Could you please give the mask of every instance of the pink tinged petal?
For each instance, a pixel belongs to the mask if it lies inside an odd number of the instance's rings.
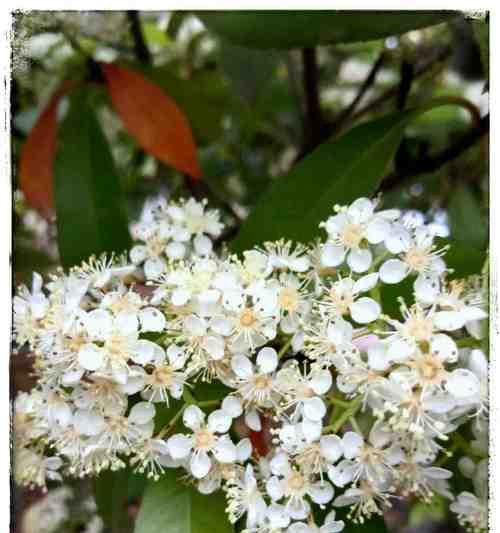
[[[321,264],[326,267],[335,267],[341,264],[344,260],[346,249],[342,246],[338,246],[331,244],[326,243],[323,247],[321,253]]]
[[[352,249],[349,253],[347,257],[347,263],[353,272],[359,273],[366,272],[370,268],[372,261],[372,252],[368,249]]]
[[[315,397],[306,399],[303,403],[303,412],[305,417],[313,421],[318,421],[322,420],[326,413],[326,408],[324,403],[322,399],[318,397]]]
[[[212,241],[207,236],[200,234],[194,238],[193,243],[195,251],[198,255],[205,256],[209,255],[212,251],[212,246],[213,248]]]
[[[458,349],[456,343],[448,335],[442,334],[437,334],[432,336],[430,343],[430,350],[432,354],[437,356],[441,361],[445,361],[449,363],[456,362],[458,357]]]
[[[256,410],[250,410],[245,413],[245,423],[251,430],[259,432],[262,428],[260,417]]]
[[[269,347],[265,347],[260,350],[257,356],[257,364],[261,373],[271,373],[277,368],[278,364],[278,357],[277,353],[274,349]]]
[[[82,346],[78,353],[78,361],[81,367],[85,369],[90,371],[94,371],[99,369],[103,366],[104,360],[104,353],[102,349],[91,343]]]
[[[200,452],[192,454],[190,462],[190,469],[192,474],[195,478],[200,479],[206,476],[210,470],[211,466],[211,461],[208,455],[204,452]]]
[[[362,436],[355,432],[346,432],[343,436],[342,443],[344,454],[347,459],[351,459],[358,456],[364,443]]]
[[[225,341],[220,337],[210,336],[204,338],[201,344],[205,351],[210,355],[213,360],[220,360],[224,357],[225,349]]]
[[[355,346],[361,351],[366,351],[379,343],[379,339],[376,335],[372,334],[368,334],[361,337],[356,338],[352,341]]]
[[[465,316],[461,313],[457,311],[441,311],[434,314],[434,325],[439,329],[446,331],[454,331],[461,328],[465,325]]]
[[[213,450],[214,455],[218,462],[226,464],[235,462],[237,459],[237,448],[230,439],[219,439]]]
[[[232,422],[232,418],[228,413],[221,409],[217,409],[211,413],[208,417],[208,426],[211,432],[224,433],[228,431],[231,426]]]
[[[309,384],[314,392],[319,395],[324,394],[328,392],[332,385],[332,376],[330,372],[326,370],[322,371],[318,371],[313,374],[309,382]]]
[[[183,422],[185,426],[193,430],[198,430],[203,423],[205,419],[205,415],[203,411],[199,407],[194,405],[190,405],[190,406],[186,408],[183,414]]]
[[[184,258],[187,250],[185,245],[179,242],[170,242],[165,249],[165,253],[168,258],[175,260]]]
[[[382,264],[379,273],[380,278],[384,283],[389,284],[396,284],[402,281],[406,277],[408,273],[408,269],[407,265],[403,262],[397,259],[390,259]]]
[[[371,322],[379,318],[381,312],[381,308],[379,304],[374,300],[370,298],[366,297],[362,297],[357,300],[350,306],[350,310],[351,316],[355,321],[361,324],[366,324]]]
[[[476,375],[469,370],[465,369],[455,369],[449,376],[445,385],[447,391],[454,397],[458,399],[465,399],[479,394],[480,390],[480,382]]]
[[[323,505],[329,502],[333,498],[334,494],[334,490],[332,486],[329,482],[325,481],[319,481],[311,485],[308,492],[313,502],[319,505]]]
[[[276,476],[272,476],[267,480],[266,487],[266,491],[273,501],[279,501],[283,496],[283,489],[280,480]]]
[[[160,332],[164,330],[166,325],[166,320],[164,315],[157,309],[152,307],[148,307],[140,311],[139,315],[139,319],[141,326],[142,331],[153,332]]]
[[[167,442],[168,451],[173,459],[177,460],[186,458],[189,454],[191,450],[192,444],[191,439],[185,435],[181,434],[176,434],[169,438]]]
[[[152,259],[147,259],[144,265],[144,272],[147,279],[156,279],[162,274],[165,269],[165,263],[162,259],[158,258]]]
[[[250,378],[253,374],[253,367],[251,362],[246,356],[240,355],[235,355],[231,360],[231,365],[232,369],[237,376],[241,379],[245,380]]]
[[[343,451],[342,442],[340,438],[336,435],[326,435],[321,437],[320,442],[320,448],[322,456],[329,462],[334,463],[343,455]]]
[[[379,277],[378,273],[372,273],[361,277],[361,278],[354,283],[353,289],[353,293],[356,294],[369,291],[377,285]]]
[[[222,402],[222,408],[231,418],[236,418],[242,414],[243,410],[241,401],[238,397],[234,396],[226,396]]]

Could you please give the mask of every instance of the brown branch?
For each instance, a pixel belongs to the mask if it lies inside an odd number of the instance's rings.
[[[303,70],[303,80],[305,100],[305,116],[304,139],[304,144],[303,153],[308,152],[320,143],[324,137],[324,124],[321,112],[319,97],[319,79],[316,52],[315,48],[305,48],[302,50]]]
[[[405,59],[402,60],[400,71],[400,81],[398,89],[397,97],[397,101],[396,108],[399,110],[404,110],[408,96],[410,92],[412,83],[414,78],[414,65],[410,62]]]
[[[134,52],[136,57],[139,61],[147,64],[151,64],[152,60],[151,54],[146,44],[142,30],[138,14],[138,11],[127,11],[126,13],[130,26],[130,31],[133,39],[134,45]]]
[[[437,170],[445,164],[459,157],[480,140],[489,132],[489,114],[480,119],[479,123],[463,135],[455,142],[447,148],[437,154],[416,160],[410,163],[403,169],[388,175],[383,179],[379,190],[385,192],[403,186],[414,177],[421,174],[433,172]]]
[[[329,133],[333,134],[339,131],[347,120],[352,116],[358,105],[375,81],[378,73],[382,66],[386,58],[386,53],[382,52],[371,68],[367,76],[361,85],[356,95],[348,107],[342,110],[329,129]]]

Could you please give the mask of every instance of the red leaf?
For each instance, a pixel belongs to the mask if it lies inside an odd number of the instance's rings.
[[[201,170],[198,163],[193,135],[188,120],[172,99],[158,86],[145,78],[140,74],[129,69],[112,64],[101,63],[101,67],[104,73],[112,103],[126,128],[146,152],[150,153],[158,159],[195,178],[200,178]]]
[[[53,205],[53,166],[56,150],[57,124],[57,110],[60,99],[75,83],[67,81],[53,95],[46,108],[42,111],[21,150],[19,165],[19,184],[29,205],[39,210],[41,214],[48,218],[52,215]]]

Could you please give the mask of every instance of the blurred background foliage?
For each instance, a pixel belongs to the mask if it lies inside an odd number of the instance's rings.
[[[435,222],[443,239],[458,242],[452,262],[459,276],[480,272],[486,257],[488,241],[488,14],[455,14],[439,24],[369,41],[329,44],[320,40],[320,46],[302,48],[265,46],[245,41],[249,37],[230,21],[227,33],[216,13],[166,12],[51,12],[33,11],[14,14],[12,87],[11,94],[14,209],[13,269],[15,284],[29,281],[33,270],[46,273],[61,264],[54,213],[34,210],[20,189],[19,164],[22,148],[38,118],[66,79],[84,81],[85,91],[63,98],[57,112],[62,115],[69,104],[81,111],[81,120],[74,114],[72,132],[92,127],[94,117],[102,130],[109,154],[98,152],[92,143],[68,155],[62,167],[68,181],[81,179],[86,157],[95,160],[94,166],[106,161],[107,174],[116,174],[126,206],[125,220],[136,219],[146,198],[155,195],[206,197],[211,204],[220,208],[229,227],[227,240],[236,236],[243,221],[264,196],[271,185],[327,139],[337,138],[354,127],[389,113],[417,107],[436,97],[445,97],[457,105],[436,108],[410,122],[392,161],[378,187],[384,206],[416,210]],[[197,181],[145,151],[125,127],[112,106],[98,62],[124,64],[161,88],[176,104],[191,125],[202,178]],[[385,522],[396,530],[426,526],[444,520],[444,506],[437,502],[431,507],[422,504],[389,513]],[[15,371],[13,390],[30,387],[27,372]],[[59,244],[71,248],[78,240],[78,225],[66,236],[60,235]],[[64,198],[65,205],[79,205],[79,197],[69,189]],[[317,164],[314,170],[328,181],[330,166]],[[319,178],[312,174],[304,177],[304,188]],[[383,20],[384,13],[370,13],[374,21]],[[77,217],[86,222],[85,204]],[[300,195],[289,200],[301,205]],[[445,524],[434,531],[447,531]]]

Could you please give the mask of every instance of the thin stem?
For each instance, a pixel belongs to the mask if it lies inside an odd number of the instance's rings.
[[[148,64],[151,64],[152,60],[151,54],[148,48],[144,38],[138,13],[138,11],[127,11],[126,13],[130,26],[130,30],[134,43],[134,52],[138,61]]]
[[[345,409],[346,408],[350,407],[351,404],[352,403],[347,401],[341,400],[335,397],[329,397],[329,400],[331,404],[340,406],[341,407]]]
[[[350,402],[350,405],[333,424],[325,427],[324,431],[328,432],[337,433],[351,416],[352,418],[362,406],[363,397],[359,396]]]
[[[161,431],[157,434],[156,439],[160,439],[168,433],[179,419],[182,415],[184,411],[188,406],[190,404],[184,404],[180,409],[168,423],[168,424],[163,427]]]
[[[305,115],[306,119],[305,123],[304,140],[304,152],[309,151],[322,141],[323,137],[324,124],[321,112],[319,96],[319,78],[317,60],[315,48],[305,48],[302,50],[303,70],[303,79],[305,99]]]
[[[349,421],[351,424],[354,430],[361,435],[363,434],[363,433],[355,417],[354,416],[350,416],[352,417],[349,417]]]
[[[286,343],[283,346],[278,353],[278,359],[282,358],[286,353],[290,347],[292,343],[293,339],[293,337],[290,337]]]

